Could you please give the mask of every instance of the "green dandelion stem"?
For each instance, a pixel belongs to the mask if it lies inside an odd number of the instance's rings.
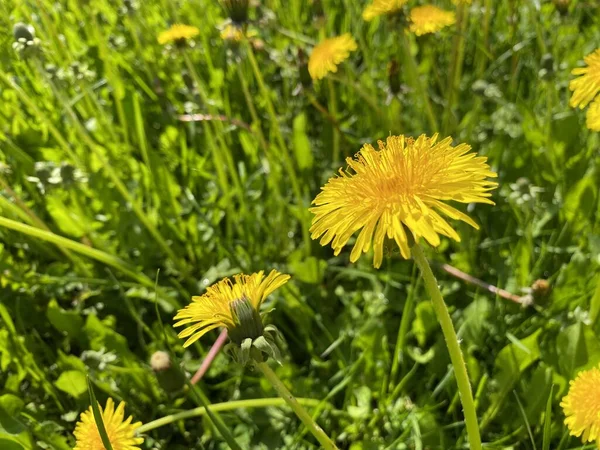
[[[337,103],[335,87],[331,79],[327,79],[330,99],[330,113],[335,120],[337,117]],[[336,164],[338,163],[340,155],[340,133],[337,127],[333,126],[333,163]]]
[[[470,450],[480,450],[482,448],[477,416],[469,379],[465,363],[456,333],[449,313],[441,293],[439,289],[437,281],[424,254],[422,248],[416,243],[412,248],[413,257],[422,274],[426,289],[430,296],[439,322],[441,326],[454,370],[455,377],[457,382],[464,413],[467,432],[470,445]]]
[[[431,130],[431,134],[439,131],[437,123],[430,99],[426,89],[421,81],[418,70],[418,66],[414,56],[410,48],[410,44],[408,34],[404,31],[400,31],[404,57],[409,67],[407,67],[410,80],[413,84],[413,88],[421,98]]]
[[[265,398],[261,399],[251,399],[218,403],[210,406],[211,411],[218,412],[247,408],[258,408],[282,406],[286,404],[284,399],[280,398]],[[138,434],[146,433],[154,429],[182,420],[202,416],[206,413],[206,407],[199,407],[193,409],[184,411],[166,416],[155,420],[141,426],[137,431]],[[296,400],[302,405],[313,407],[318,406],[321,400],[305,398],[297,398]]]
[[[325,450],[337,450],[336,446],[330,438],[325,433],[321,427],[315,422],[311,416],[301,404],[285,386],[273,370],[264,361],[256,365],[262,372],[278,393],[319,442]]]

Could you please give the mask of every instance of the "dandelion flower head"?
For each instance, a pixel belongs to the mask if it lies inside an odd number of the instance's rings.
[[[104,409],[100,408],[105,428],[113,450],[139,450],[138,446],[145,442],[143,438],[135,436],[135,430],[141,426],[141,422],[132,423],[132,415],[124,421],[124,413],[125,403],[122,401],[116,409],[113,400],[109,398]],[[76,442],[74,450],[105,450],[101,437],[96,424],[91,405],[88,410],[82,413],[74,431]]]
[[[595,441],[600,449],[600,367],[596,367],[591,369],[580,372],[575,379],[570,381],[569,393],[562,399],[561,406],[566,417],[564,421],[570,431],[571,435],[581,437],[583,443]]]
[[[586,123],[588,128],[594,131],[600,131],[600,102],[598,94],[600,91],[600,49],[596,49],[594,52],[586,56],[584,60],[587,66],[573,69],[572,74],[579,76],[570,82],[569,87],[573,93],[570,101],[570,105],[575,108],[583,109],[593,101],[587,112],[587,119]]]
[[[311,78],[317,80],[324,78],[330,72],[337,73],[337,66],[348,58],[351,52],[357,50],[357,44],[350,34],[347,33],[342,36],[326,39],[314,47],[309,59],[308,68]]]
[[[226,278],[207,288],[207,292],[200,296],[192,297],[192,302],[184,308],[179,310],[174,320],[178,321],[174,326],[188,326],[177,336],[187,339],[183,347],[187,347],[211,330],[220,327],[226,327],[231,333],[239,326],[238,307],[242,302],[249,304],[257,316],[260,306],[269,295],[288,281],[291,276],[272,270],[266,278],[263,271],[249,275],[241,274],[235,275],[233,281]]]
[[[159,34],[158,39],[159,44],[165,44],[173,42],[178,43],[183,42],[196,36],[199,34],[199,29],[196,27],[187,25],[179,24],[174,24],[167,30]]]
[[[419,36],[430,33],[434,33],[448,26],[453,25],[456,21],[454,12],[446,11],[431,5],[424,6],[416,7],[410,10],[410,23],[409,30]]]
[[[401,9],[409,0],[373,0],[373,2],[364,9],[362,16],[365,21],[370,21],[379,16],[384,15],[393,14],[401,10]]]
[[[437,134],[430,138],[422,135],[416,140],[402,135],[388,137],[386,142],[379,141],[379,151],[367,143],[354,158],[346,158],[348,168],[339,170],[339,175],[330,179],[316,197],[310,210],[315,216],[310,230],[314,239],[320,238],[321,245],[331,244],[336,256],[355,233],[359,232],[350,256],[350,261],[354,262],[372,247],[374,252],[374,265],[377,269],[382,263],[385,237],[395,240],[404,259],[410,258],[410,236],[416,240],[422,237],[434,247],[440,244],[440,234],[460,242],[460,236],[439,213],[453,219],[461,220],[476,228],[479,226],[468,216],[445,203],[450,200],[465,203],[475,202],[492,204],[490,191],[498,185],[485,178],[497,176],[486,163],[487,158],[475,156],[468,144],[461,144],[453,148],[451,137],[438,142]]]

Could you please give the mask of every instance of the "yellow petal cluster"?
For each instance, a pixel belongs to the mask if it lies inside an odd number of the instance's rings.
[[[573,93],[570,100],[570,105],[575,108],[584,109],[589,103],[593,102],[587,112],[586,123],[587,127],[594,131],[600,131],[600,102],[598,94],[600,91],[600,48],[583,58],[588,67],[576,68],[571,73],[578,76],[570,82],[569,87]]]
[[[159,34],[158,39],[159,44],[165,44],[173,42],[182,42],[192,38],[199,34],[199,29],[193,26],[186,25],[180,24],[174,24],[167,30]]]
[[[200,296],[192,297],[192,302],[184,308],[179,310],[174,320],[179,321],[173,326],[177,327],[187,325],[186,329],[179,333],[179,338],[187,338],[183,347],[187,347],[199,339],[208,332],[219,327],[225,327],[229,329],[236,327],[236,321],[232,307],[233,302],[246,298],[257,312],[264,300],[274,291],[289,281],[290,276],[273,270],[265,277],[264,270],[250,275],[241,274],[235,275],[233,281],[226,278],[207,288],[207,292]]]
[[[459,235],[446,221],[440,213],[452,219],[459,219],[478,229],[477,224],[467,215],[445,203],[451,200],[463,203],[475,202],[492,204],[489,191],[498,185],[486,179],[497,175],[490,170],[485,157],[479,157],[470,152],[471,148],[468,144],[452,145],[452,138],[447,138],[439,142],[437,134],[430,138],[424,135],[415,140],[402,135],[388,137],[385,142],[379,140],[379,151],[369,144],[364,145],[355,158],[346,158],[348,168],[339,170],[339,176],[331,178],[316,197],[310,210],[315,216],[310,230],[314,239],[320,238],[321,246],[330,244],[337,256],[354,234],[359,232],[349,258],[351,262],[357,261],[360,256],[373,248],[375,268],[380,267],[383,259],[385,238],[395,241],[403,257],[408,259],[410,255],[410,236],[416,240],[422,237],[434,247],[440,244],[440,234],[460,241]]]
[[[121,402],[115,411],[115,405],[113,400],[109,398],[104,409],[100,408],[105,428],[113,450],[139,450],[138,446],[144,442],[144,439],[135,435],[135,430],[141,426],[141,422],[132,423],[132,415],[124,421],[124,413],[125,403]],[[96,424],[91,405],[88,410],[82,413],[74,431],[74,435],[76,439],[76,444],[73,450],[105,450],[101,437]]]
[[[452,25],[456,22],[455,13],[450,11],[446,11],[431,5],[427,5],[425,6],[416,7],[410,10],[410,21],[409,30],[419,36],[430,33],[434,33],[448,26]]]
[[[314,48],[309,59],[308,68],[311,78],[315,80],[319,80],[323,78],[330,72],[335,73],[339,64],[348,58],[351,52],[358,48],[356,42],[348,32],[344,35],[324,40],[316,46]]]
[[[373,0],[373,2],[364,9],[362,16],[365,21],[370,21],[379,16],[384,15],[392,14],[400,11],[403,6],[409,1],[407,0]]]
[[[595,441],[599,449],[600,447],[600,367],[596,367],[591,369],[580,372],[575,379],[570,381],[569,393],[562,399],[561,406],[566,417],[564,421],[570,431],[571,435],[580,437],[583,443]]]

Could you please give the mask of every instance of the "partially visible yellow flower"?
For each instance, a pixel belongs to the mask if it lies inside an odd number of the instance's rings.
[[[173,326],[190,325],[179,334],[179,338],[188,338],[183,346],[187,347],[199,339],[208,332],[219,327],[226,327],[233,340],[240,331],[247,331],[260,336],[262,324],[258,316],[261,305],[270,294],[289,280],[291,276],[272,270],[266,278],[263,271],[251,275],[239,274],[234,276],[234,282],[227,278],[207,288],[207,292],[200,296],[192,297],[192,303],[179,311],[173,320],[179,321]],[[243,320],[248,314],[248,322]],[[255,324],[258,329],[247,329],[252,328]],[[254,338],[258,336],[243,336]]]
[[[587,112],[586,119],[586,124],[587,128],[593,131],[600,131],[600,96],[598,96],[591,104]]]
[[[586,107],[596,96],[600,90],[600,48],[586,56],[584,60],[588,67],[576,68],[571,72],[574,75],[581,75],[570,82],[569,87],[573,94],[570,100],[570,106],[582,109]]]
[[[166,44],[171,42],[180,43],[192,38],[199,34],[199,29],[196,27],[187,25],[179,24],[173,24],[169,29],[165,31],[160,33],[158,37],[158,42],[161,44]]]
[[[409,0],[373,0],[372,4],[368,5],[364,10],[362,16],[365,21],[370,21],[377,17],[381,15],[393,14],[401,10],[401,9]]]
[[[135,430],[141,426],[141,422],[132,423],[132,415],[124,421],[124,413],[125,403],[121,402],[115,411],[113,399],[109,398],[104,409],[100,408],[105,428],[113,450],[137,450],[144,441],[144,439],[135,435]],[[76,443],[74,450],[105,450],[96,424],[91,405],[89,409],[81,414],[80,420],[76,425],[74,432]]]
[[[369,144],[365,144],[355,158],[346,158],[347,170],[340,169],[339,176],[331,178],[312,202],[315,206],[309,209],[315,215],[310,229],[313,239],[320,238],[320,245],[331,244],[336,256],[355,233],[359,232],[350,256],[350,261],[354,262],[373,247],[374,253],[373,265],[380,268],[383,258],[385,238],[395,240],[403,257],[409,259],[411,238],[417,240],[422,237],[434,247],[440,244],[439,233],[460,242],[460,237],[439,213],[465,222],[478,229],[478,226],[470,217],[445,203],[450,200],[465,203],[475,202],[492,204],[489,191],[497,187],[497,183],[485,179],[498,176],[490,170],[485,157],[478,157],[472,153],[470,145],[460,144],[453,148],[451,137],[438,142],[438,134],[430,138],[422,135],[416,140],[402,135],[388,137],[386,142],[379,141],[379,151]]]
[[[583,443],[594,441],[600,449],[600,367],[596,367],[589,370],[580,372],[575,379],[570,381],[569,393],[562,399],[561,406],[566,417],[564,422],[567,426],[572,436],[581,436]]]
[[[244,36],[244,31],[241,27],[231,23],[227,23],[221,30],[220,35],[223,40],[235,42],[241,42]],[[252,42],[258,35],[257,30],[250,29],[246,29],[246,37]]]
[[[429,33],[434,33],[442,29],[447,26],[453,25],[456,21],[454,12],[446,11],[431,5],[427,5],[425,6],[416,7],[410,10],[410,23],[409,30],[419,36]]]
[[[324,78],[330,72],[337,73],[337,66],[349,57],[350,53],[358,48],[356,42],[348,32],[343,35],[325,40],[314,47],[309,59],[308,68],[311,78],[318,80]]]

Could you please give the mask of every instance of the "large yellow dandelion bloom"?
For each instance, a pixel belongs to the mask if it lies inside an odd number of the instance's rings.
[[[315,46],[309,59],[308,67],[309,73],[312,79],[319,80],[323,78],[330,72],[337,73],[337,66],[349,57],[350,52],[357,50],[357,43],[348,32],[347,33],[341,36],[327,39]]]
[[[121,402],[116,410],[112,399],[108,398],[105,409],[100,408],[105,428],[113,450],[139,450],[138,446],[145,442],[143,438],[135,436],[135,430],[141,426],[141,422],[132,423],[132,415],[124,421],[124,413],[125,403]],[[96,424],[91,405],[88,410],[82,413],[74,431],[76,442],[74,450],[105,450],[101,437]]]
[[[422,135],[416,140],[402,135],[388,137],[386,142],[379,141],[379,150],[375,150],[371,145],[365,144],[355,158],[346,158],[348,168],[329,180],[314,200],[311,212],[315,214],[310,231],[313,239],[320,238],[321,245],[331,244],[337,256],[355,232],[360,230],[349,259],[353,262],[373,247],[375,268],[380,267],[383,259],[385,237],[395,240],[404,259],[410,257],[409,232],[416,241],[421,237],[434,246],[440,245],[439,233],[460,242],[460,237],[439,213],[440,212],[453,219],[459,219],[478,229],[477,225],[469,216],[444,203],[449,200],[465,203],[475,202],[492,204],[489,191],[496,187],[497,183],[485,180],[489,177],[496,177],[486,162],[486,158],[471,153],[469,144],[461,144],[453,148],[451,137],[438,142],[438,134],[430,138]]]
[[[600,367],[596,367],[589,370],[580,372],[575,379],[570,381],[570,385],[568,393],[562,400],[561,405],[566,416],[565,423],[573,436],[581,436],[582,442],[596,441],[598,448],[600,448]]]
[[[199,34],[199,29],[193,26],[186,25],[180,24],[173,24],[169,29],[165,31],[160,33],[158,37],[158,42],[161,44],[165,44],[173,42],[178,43],[184,42],[189,39],[193,38]]]
[[[370,21],[379,16],[383,15],[392,14],[398,12],[409,0],[373,0],[372,4],[368,5],[364,10],[362,16],[365,21]]]
[[[596,98],[587,113],[587,127],[594,131],[600,131],[600,107],[597,95],[600,91],[600,48],[583,58],[588,67],[577,68],[573,69],[572,74],[580,76],[574,79],[570,82],[569,87],[573,94],[570,100],[570,105],[575,108],[583,109]]]
[[[446,11],[431,5],[424,6],[416,7],[410,11],[410,23],[409,30],[419,36],[425,34],[437,32],[447,26],[453,25],[456,21],[454,12]]]
[[[288,281],[291,276],[272,270],[266,278],[263,271],[251,275],[239,274],[234,276],[234,282],[226,278],[208,288],[204,295],[192,297],[192,303],[177,312],[174,320],[179,321],[173,326],[191,325],[178,334],[179,338],[188,338],[184,344],[186,348],[211,330],[220,327],[226,327],[232,339],[236,338],[236,330],[245,325],[240,322],[240,313],[245,313],[247,304],[252,310],[250,315],[257,316],[261,305],[269,295]],[[262,333],[261,329],[248,331],[257,335],[243,337],[256,337]],[[254,322],[259,329],[262,325],[259,319]]]

